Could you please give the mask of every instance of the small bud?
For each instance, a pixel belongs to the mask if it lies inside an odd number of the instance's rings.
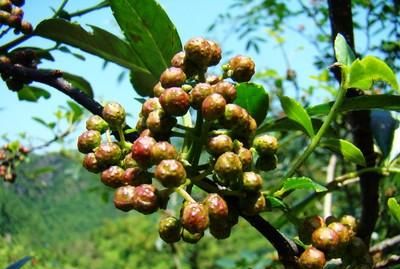
[[[254,74],[255,72],[255,65],[252,59],[248,57],[239,55],[232,58],[229,62],[229,66],[232,71],[231,77],[234,81],[239,82],[245,82],[249,81]]]
[[[121,210],[126,212],[131,210],[135,207],[133,207],[134,193],[135,187],[131,186],[123,186],[118,188],[117,188],[114,194],[114,203],[115,207]]]
[[[92,152],[92,150],[99,146],[101,142],[101,136],[100,132],[92,130],[88,130],[81,134],[78,138],[77,146],[79,151],[82,153],[88,153]]]
[[[113,165],[118,164],[121,158],[122,153],[120,147],[115,143],[108,143],[110,142],[102,144],[95,150],[95,157],[97,160],[100,166]]]
[[[253,192],[257,192],[261,190],[263,181],[262,177],[258,174],[254,172],[244,172],[242,176],[242,184],[243,190]]]
[[[200,233],[204,232],[207,228],[209,224],[209,219],[207,209],[202,204],[193,202],[189,202],[185,203],[183,208],[181,218],[182,226],[191,233]]]
[[[205,98],[202,104],[201,111],[202,109],[202,114],[204,118],[205,119],[210,121],[215,120],[223,116],[225,111],[226,101],[223,96],[217,93],[213,93]]]
[[[182,89],[177,87],[172,87],[174,88],[169,88],[164,91],[161,95],[159,99],[162,107],[167,114],[174,116],[183,116],[188,110],[190,106],[190,98],[188,94],[183,90]]]
[[[228,135],[222,134],[209,138],[209,139],[207,143],[207,150],[210,154],[214,156],[218,156],[226,152],[234,150],[233,149],[233,144],[232,140]]]
[[[104,170],[101,174],[101,180],[103,184],[112,188],[116,188],[124,185],[124,171],[121,167],[117,166],[112,166]]]
[[[253,141],[253,146],[256,150],[260,156],[271,155],[275,154],[278,148],[278,142],[276,138],[272,136],[264,134],[264,135],[257,136]]]
[[[151,179],[145,171],[138,167],[133,167],[135,168],[127,168],[124,173],[124,180],[123,178],[124,184],[135,186],[137,186],[143,184],[147,184],[151,183]]]
[[[105,121],[109,124],[111,129],[115,130],[124,126],[125,124],[125,119],[126,115],[125,110],[119,103],[114,102],[110,102],[105,105],[103,109],[102,116]]]
[[[105,132],[108,128],[109,127],[107,123],[104,119],[97,115],[91,115],[86,122],[86,129],[89,130],[94,130],[100,132],[101,134],[105,133]]]
[[[170,67],[163,72],[160,77],[160,80],[162,87],[167,88],[174,87],[178,87],[184,84],[186,80],[186,75],[182,69],[180,68],[174,67]]]
[[[325,265],[326,261],[325,254],[321,251],[313,247],[309,247],[302,253],[299,259],[299,264],[302,269],[323,269]]]
[[[159,229],[158,227],[159,234],[161,239],[167,243],[174,243],[179,241],[181,236],[181,233],[182,229],[181,224],[178,219],[172,216],[168,216],[162,218],[159,223]]]
[[[155,178],[159,180],[162,185],[167,188],[176,187],[177,187],[181,185],[185,182],[186,178],[186,172],[184,166],[179,161],[172,159],[168,160],[162,160],[157,166],[155,170],[155,175],[154,173]]]
[[[153,213],[158,210],[159,206],[159,201],[158,197],[157,190],[153,185],[147,184],[141,184],[143,185],[136,186],[134,192],[133,205],[135,210],[145,215]]]
[[[179,51],[181,52],[176,53],[171,60],[171,66],[178,68],[182,68],[184,67],[185,57],[185,52],[183,51]]]
[[[221,181],[221,184],[225,185],[232,184],[236,183],[237,179],[241,175],[242,171],[242,164],[239,158],[235,153],[231,152],[227,152],[219,156],[214,166],[214,169],[216,173]]]

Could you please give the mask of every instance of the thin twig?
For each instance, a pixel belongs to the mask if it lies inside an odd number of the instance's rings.
[[[369,251],[370,251],[371,254],[373,254],[377,252],[383,252],[388,248],[390,248],[400,244],[400,235],[397,235],[397,236],[390,238],[386,239],[371,247]]]

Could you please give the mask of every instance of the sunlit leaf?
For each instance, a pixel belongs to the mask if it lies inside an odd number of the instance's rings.
[[[347,43],[344,37],[340,34],[338,34],[335,39],[334,46],[336,58],[339,63],[350,66],[355,59],[355,57],[354,53],[350,47]]]
[[[311,137],[315,136],[314,135],[314,130],[312,124],[311,119],[307,112],[302,106],[302,105],[295,100],[290,98],[290,97],[285,96],[281,96],[280,99],[281,105],[288,118],[296,122],[301,125],[304,129],[304,131]]]
[[[83,114],[83,110],[80,106],[75,103],[71,101],[67,101],[68,106],[69,106],[73,113],[72,122],[75,122],[80,119],[80,118]]]
[[[317,183],[311,179],[307,177],[292,177],[284,180],[282,188],[274,193],[274,196],[278,196],[278,197],[289,191],[291,191],[301,189],[306,189],[313,190],[316,192],[322,192],[327,190],[327,188]]]
[[[36,117],[32,117],[32,119],[44,126],[52,130],[55,126],[55,123],[52,122],[48,123],[44,120],[42,118]]]
[[[90,97],[93,97],[93,90],[89,82],[84,78],[80,76],[65,72],[63,72],[63,77],[72,84],[72,86],[80,90]]]
[[[19,91],[18,92],[18,98],[19,100],[23,100],[31,102],[36,102],[42,97],[46,99],[49,99],[51,95],[50,94],[49,92],[43,89],[36,87],[30,86],[26,86],[26,85]]]
[[[320,145],[321,147],[325,147],[343,156],[345,158],[344,159],[362,166],[365,166],[365,159],[360,149],[359,149],[354,145],[351,142],[341,139],[328,138],[321,141]]]
[[[399,223],[400,221],[400,206],[396,199],[392,197],[393,198],[389,198],[387,203],[390,211],[391,213]]]

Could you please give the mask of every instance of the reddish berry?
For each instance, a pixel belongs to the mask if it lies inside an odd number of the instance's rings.
[[[212,92],[212,88],[210,84],[206,83],[199,83],[195,85],[195,86],[190,92],[190,103],[192,107],[196,109],[200,109],[205,98],[211,94]]]
[[[323,269],[326,262],[325,254],[321,251],[313,247],[309,247],[302,253],[299,259],[299,264],[302,269]]]
[[[159,229],[158,227],[159,234],[161,239],[167,243],[174,243],[179,241],[181,236],[181,233],[182,229],[181,224],[178,219],[172,216],[168,216],[162,218],[159,223]]]
[[[208,66],[211,60],[213,55],[212,54],[213,52],[211,47],[208,41],[205,39],[201,37],[191,38],[184,46],[185,52],[185,58],[196,64],[196,65],[200,67],[204,67]]]
[[[184,166],[179,161],[172,159],[168,160],[162,160],[157,166],[155,170],[155,178],[157,178],[163,186],[169,188],[173,187],[177,187],[184,183],[186,179],[186,172]]]
[[[245,82],[249,81],[254,74],[255,72],[255,65],[252,59],[248,57],[239,55],[232,58],[229,62],[229,68],[232,72],[231,77],[234,81],[241,82]]]
[[[117,166],[112,166],[102,172],[101,175],[101,181],[107,186],[114,188],[116,188],[124,185],[124,171],[121,167]]]
[[[120,147],[115,143],[108,143],[110,142],[102,144],[95,150],[95,157],[97,160],[99,165],[102,166],[113,165],[118,164],[121,158],[122,153]]]
[[[178,68],[184,68],[185,58],[185,52],[183,51],[179,51],[181,52],[176,53],[171,60],[171,66]]]
[[[209,219],[207,209],[202,204],[193,202],[188,202],[190,203],[185,203],[182,212],[181,219],[182,225],[185,229],[191,233],[200,233],[204,232],[207,228],[209,224]]]
[[[114,199],[113,199],[115,207],[121,210],[126,212],[131,210],[135,207],[133,202],[134,198],[134,193],[135,187],[131,186],[123,186],[118,188],[117,188],[114,194]]]
[[[92,152],[92,150],[99,146],[101,142],[101,136],[100,132],[92,130],[88,130],[81,134],[78,138],[77,146],[79,151],[82,153],[87,153]]]
[[[224,219],[225,221],[228,217],[229,210],[226,201],[219,195],[215,193],[211,193],[213,194],[208,194],[208,195],[203,202],[203,203],[206,207],[207,208],[210,220],[219,220]]]
[[[223,96],[217,93],[213,93],[205,98],[202,104],[202,114],[204,118],[205,119],[210,121],[215,120],[219,118],[224,115],[226,103],[226,101]]]
[[[306,244],[310,244],[311,242],[311,237],[313,232],[317,229],[325,226],[325,223],[322,217],[315,215],[317,216],[314,216],[308,217],[303,220],[302,224],[299,228],[299,232],[298,233],[301,240]]]
[[[134,192],[133,205],[135,210],[144,214],[149,214],[153,213],[158,210],[159,206],[159,202],[157,190],[153,185],[147,184],[141,184],[143,185],[136,186]]]
[[[329,224],[328,227],[329,228],[336,232],[339,237],[339,243],[341,247],[345,246],[350,242],[352,237],[352,233],[347,225],[345,225],[339,222],[333,222]]]
[[[237,93],[236,89],[234,86],[234,85],[229,82],[225,81],[221,81],[214,85],[213,86],[213,91],[222,95],[225,99],[227,103],[231,103],[236,99]]]
[[[237,179],[241,175],[242,171],[242,164],[239,158],[235,153],[231,152],[226,152],[219,156],[214,166],[214,169],[216,173],[221,181],[220,183],[224,185],[232,184],[236,183]]]
[[[151,178],[148,177],[147,173],[140,168],[139,167],[136,167],[132,168],[127,168],[124,173],[124,180],[123,178],[124,184],[135,186],[139,186],[138,185],[151,183]]]
[[[339,243],[339,237],[337,233],[335,231],[330,228],[326,227],[321,227],[317,229],[312,233],[312,238],[311,238],[313,246],[314,246],[319,249],[325,251],[332,251],[336,249],[338,247]]]
[[[145,101],[142,106],[141,113],[142,116],[144,117],[148,117],[151,112],[157,110],[159,110],[161,107],[161,105],[158,98],[156,97],[152,98],[150,98]]]
[[[228,135],[222,134],[210,138],[207,143],[207,150],[210,154],[214,156],[218,156],[226,152],[234,150],[233,149],[233,144],[232,140]]]
[[[188,110],[190,106],[190,100],[189,96],[185,91],[180,88],[176,87],[172,87],[165,90],[161,95],[159,99],[162,106],[162,107],[167,114],[174,116],[183,116]]]
[[[208,44],[210,45],[211,53],[211,58],[208,64],[208,66],[212,66],[217,65],[220,61],[222,57],[222,54],[221,49],[219,45],[213,41],[209,40],[207,40]]]
[[[89,172],[96,173],[100,172],[102,169],[102,167],[100,167],[94,153],[92,152],[85,155],[82,163],[83,167],[85,167]]]
[[[170,67],[163,72],[160,77],[160,82],[162,86],[162,87],[167,88],[174,87],[178,87],[184,84],[186,80],[186,75],[182,69],[177,67]]]
[[[110,102],[105,105],[102,112],[102,116],[105,121],[109,124],[111,129],[115,130],[115,129],[119,128],[125,124],[125,119],[126,115],[125,110],[119,103],[114,102]]]
[[[132,156],[137,163],[143,166],[149,166],[151,163],[151,148],[156,144],[156,140],[153,138],[149,136],[142,136],[135,140],[135,141],[132,146]]]

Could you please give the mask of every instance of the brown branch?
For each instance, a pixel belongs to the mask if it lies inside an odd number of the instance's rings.
[[[54,88],[68,96],[83,107],[93,114],[97,115],[102,116],[103,106],[95,100],[87,95],[82,91],[77,88],[75,88],[66,80],[62,76],[62,72],[58,70],[44,70],[29,68],[20,65],[16,65],[5,63],[0,62],[0,73],[19,78],[24,79],[31,80],[37,82],[50,86]],[[137,132],[126,134],[127,140],[134,141],[137,137]],[[113,133],[114,136],[118,138],[118,133]],[[126,125],[125,129],[130,129],[130,127]]]
[[[362,210],[358,232],[358,236],[362,238],[368,245],[373,231],[378,217],[379,208],[378,193],[379,181],[381,177],[378,173],[372,172],[360,175],[361,203]],[[366,159],[367,167],[375,167],[376,157],[374,153],[372,132],[370,128],[370,111],[359,111],[349,112],[347,119],[351,129],[355,145],[362,151]],[[351,4],[351,0],[328,0],[330,18],[332,35],[332,44],[338,33],[342,34],[345,38],[349,45],[354,50],[354,43],[353,26]],[[349,89],[347,96],[349,98],[364,94],[356,89]],[[335,75],[340,82],[340,76],[337,72]],[[358,166],[356,170],[366,168]]]
[[[373,246],[369,250],[371,254],[373,254],[377,252],[383,252],[387,249],[393,247],[397,245],[400,245],[400,235],[397,235],[397,236],[384,240]]]

